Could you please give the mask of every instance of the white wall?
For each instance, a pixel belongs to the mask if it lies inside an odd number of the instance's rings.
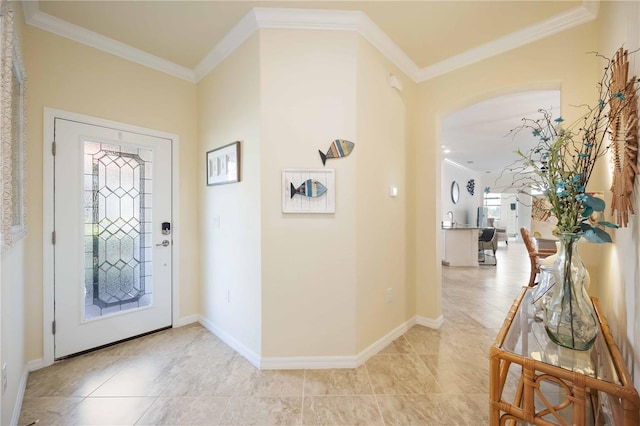
[[[477,208],[483,205],[483,187],[481,187],[481,174],[460,165],[453,164],[447,161],[442,161],[441,194],[441,199],[442,221],[449,221],[447,214],[448,211],[452,211],[454,215],[454,221],[458,224],[469,224],[476,225],[477,221]],[[454,181],[458,183],[459,189],[459,201],[454,204],[451,195],[451,186]],[[467,184],[470,179],[475,179],[475,186],[474,195],[470,194],[467,189]]]
[[[205,325],[222,336],[238,350],[254,362],[261,352],[261,300],[262,294],[261,263],[261,158],[262,152],[260,130],[260,82],[259,37],[255,34],[198,84],[198,127],[199,141],[198,186],[201,193],[199,253],[201,263],[200,318]],[[226,145],[235,141],[241,141],[241,182],[215,186],[206,186],[205,169],[205,152]]]

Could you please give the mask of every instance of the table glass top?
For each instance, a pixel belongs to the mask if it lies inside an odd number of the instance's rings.
[[[532,300],[533,291],[528,290],[521,302],[503,342],[502,349],[517,355],[528,357],[534,360],[579,373],[612,383],[620,384],[611,354],[600,329],[595,342],[591,349],[587,351],[577,351],[562,347],[551,341],[547,334],[542,321],[535,316],[535,310]]]

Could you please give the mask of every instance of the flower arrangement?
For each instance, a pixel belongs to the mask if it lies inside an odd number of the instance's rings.
[[[506,170],[514,173],[512,187],[517,188],[522,192],[528,192],[529,188],[542,191],[549,203],[549,213],[558,219],[556,233],[572,233],[581,232],[587,241],[599,243],[611,242],[611,237],[604,229],[609,228],[619,228],[616,224],[598,219],[598,212],[603,212],[605,208],[605,201],[589,194],[586,189],[597,161],[604,156],[610,148],[609,127],[625,109],[626,102],[636,101],[635,96],[628,99],[628,93],[637,93],[639,80],[634,78],[629,81],[632,91],[612,90],[611,60],[607,58],[608,63],[603,76],[598,84],[599,96],[594,105],[581,105],[587,111],[575,122],[567,125],[562,117],[554,118],[551,111],[539,109],[541,116],[537,118],[523,118],[523,124],[510,132],[513,133],[528,130],[538,140],[537,144],[528,151],[515,151],[520,158]]]

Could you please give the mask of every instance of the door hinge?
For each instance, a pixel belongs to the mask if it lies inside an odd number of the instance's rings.
[[[55,319],[52,323],[52,334],[54,334],[55,336],[56,332],[56,322]]]
[[[52,155],[55,156],[56,154],[56,143],[54,140],[52,143]]]
[[[56,245],[56,232],[54,231],[53,230],[51,240],[52,244]]]

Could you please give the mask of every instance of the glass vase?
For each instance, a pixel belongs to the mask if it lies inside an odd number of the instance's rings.
[[[537,321],[544,321],[544,307],[548,302],[551,299],[555,285],[554,269],[552,265],[541,265],[540,268],[539,280],[538,284],[534,287],[532,297],[532,302],[534,306],[534,315]]]
[[[584,288],[584,282],[586,275],[586,269],[577,249],[577,243],[582,235],[581,233],[558,233],[561,246],[553,266],[555,282],[553,294],[544,307],[544,322],[546,331],[552,341],[561,346],[577,350],[588,350],[594,343],[598,330],[598,325],[592,303]]]

